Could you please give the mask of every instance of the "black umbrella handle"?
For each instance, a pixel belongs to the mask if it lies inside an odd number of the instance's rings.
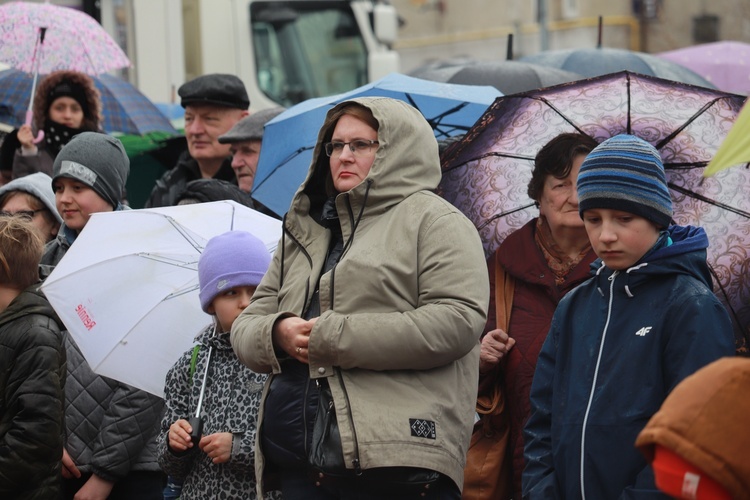
[[[199,442],[202,436],[203,420],[199,417],[193,416],[188,418],[188,422],[191,427],[190,439],[191,439],[193,446],[182,451],[177,451],[173,450],[172,453],[177,456],[182,456],[190,454],[194,452],[199,449]]]
[[[194,416],[189,418],[188,422],[192,429],[190,436],[193,443],[193,449],[197,449],[200,440],[202,436],[203,420],[199,417]]]

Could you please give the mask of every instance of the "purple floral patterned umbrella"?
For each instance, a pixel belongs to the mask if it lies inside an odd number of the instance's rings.
[[[621,132],[636,135],[654,145],[662,156],[674,204],[674,220],[676,224],[704,226],[709,236],[708,260],[714,276],[717,294],[731,312],[737,329],[738,347],[745,348],[750,326],[750,172],[747,168],[727,169],[705,180],[701,173],[726,136],[745,101],[745,97],[633,73],[627,71],[498,98],[461,141],[454,144],[443,155],[443,178],[439,188],[441,194],[469,217],[479,229],[487,255],[491,254],[509,233],[519,228],[538,213],[526,192],[535,155],[541,147],[558,134],[577,131],[588,134],[600,142]]]
[[[0,60],[14,68],[30,73],[47,74],[56,70],[75,70],[91,75],[96,75],[116,69],[130,66],[130,62],[122,50],[103,28],[90,16],[80,11],[47,3],[10,2],[0,6]],[[40,31],[44,31],[44,38],[40,48]]]

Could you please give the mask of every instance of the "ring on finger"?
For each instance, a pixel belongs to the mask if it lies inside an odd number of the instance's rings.
[[[302,347],[297,347],[296,350],[297,354],[300,354],[302,349]]]

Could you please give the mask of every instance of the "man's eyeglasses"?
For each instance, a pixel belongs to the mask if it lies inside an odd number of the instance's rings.
[[[14,212],[0,211],[0,217],[11,217],[15,216],[20,217],[24,219],[29,220],[33,219],[36,214],[45,210],[46,209],[40,209],[36,210],[22,210]]]
[[[373,146],[380,144],[377,140],[367,140],[359,139],[348,142],[339,142],[337,141],[325,143],[324,146],[326,154],[330,157],[334,156],[335,157],[340,155],[343,151],[345,146],[348,146],[354,156],[363,156],[371,152]]]

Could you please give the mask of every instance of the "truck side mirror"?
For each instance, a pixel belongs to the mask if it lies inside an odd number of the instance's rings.
[[[398,19],[398,15],[395,8],[391,5],[383,3],[377,3],[373,8],[373,23],[375,38],[381,43],[389,46],[397,40],[399,23]]]

